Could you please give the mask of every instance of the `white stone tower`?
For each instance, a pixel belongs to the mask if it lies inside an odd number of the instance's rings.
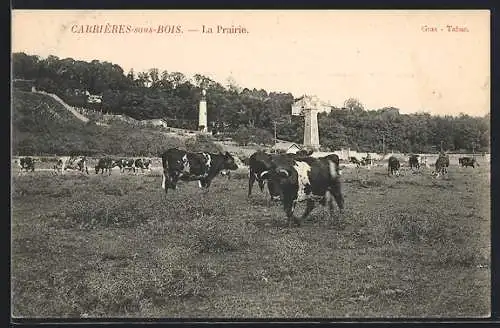
[[[208,132],[207,112],[206,95],[206,91],[204,88],[202,91],[202,96],[199,105],[199,119],[198,130],[202,132]]]
[[[319,149],[320,145],[319,140],[319,133],[317,117],[318,111],[314,109],[305,109],[304,112],[305,125],[304,128],[304,146],[306,146],[315,149]]]
[[[297,116],[304,116],[305,123],[304,132],[304,146],[311,148],[315,150],[318,150],[320,146],[319,139],[319,133],[317,116],[319,112],[329,112],[332,108],[329,106],[321,103],[321,102],[317,97],[304,95],[292,104],[292,115]]]

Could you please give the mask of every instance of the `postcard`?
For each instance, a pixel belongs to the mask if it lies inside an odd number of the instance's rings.
[[[13,319],[65,318],[74,320],[115,318],[254,319],[346,320],[357,319],[489,318],[491,313],[490,192],[490,12],[486,10],[12,10],[11,297]]]

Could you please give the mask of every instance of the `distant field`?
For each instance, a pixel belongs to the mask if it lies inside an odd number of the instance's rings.
[[[387,177],[385,166],[359,170],[347,168],[343,172],[346,212],[342,219],[328,217],[326,208],[317,207],[301,228],[288,228],[284,211],[279,203],[269,204],[256,185],[253,197],[247,199],[247,174],[241,171],[233,180],[216,177],[209,193],[205,194],[193,183],[180,183],[177,190],[166,195],[162,188],[159,169],[145,175],[119,174],[117,169],[111,176],[83,175],[73,172],[65,176],[54,176],[45,171],[17,175],[17,168],[13,168],[12,209],[12,293],[13,315],[17,317],[176,317],[260,318],[433,317],[455,317],[488,316],[490,309],[490,175],[488,162],[475,169],[451,165],[449,176],[437,180],[430,176],[431,169],[398,177]]]

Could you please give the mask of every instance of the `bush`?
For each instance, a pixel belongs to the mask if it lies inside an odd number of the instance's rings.
[[[187,151],[196,152],[208,152],[215,153],[222,152],[223,148],[219,145],[215,143],[213,138],[211,135],[203,134],[199,134],[192,138],[188,139],[185,143],[185,147]]]
[[[265,145],[265,146],[273,144],[274,138],[272,134],[268,131],[264,129],[252,127],[249,128],[243,125],[240,125],[234,134],[233,138],[238,144],[242,146],[246,146],[250,143],[254,143],[260,145]]]
[[[274,140],[273,134],[264,129],[256,128],[252,128],[254,129],[250,129],[251,138],[250,138],[252,142],[253,142],[260,145],[272,145]]]
[[[235,141],[241,146],[246,146],[251,141],[251,137],[249,129],[246,126],[240,125],[236,131],[233,137],[234,141]]]

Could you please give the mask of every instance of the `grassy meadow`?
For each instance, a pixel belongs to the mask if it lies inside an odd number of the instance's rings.
[[[159,170],[144,174],[120,174],[114,170],[112,176],[71,173],[57,177],[46,171],[19,174],[13,167],[12,188],[12,236],[11,275],[13,317],[78,317],[233,318],[359,318],[484,317],[490,314],[490,179],[488,163],[475,169],[451,166],[447,177],[434,179],[428,169],[398,177],[387,177],[386,167],[375,167],[370,170],[346,168],[343,172],[346,213],[341,217],[329,217],[327,209],[318,205],[301,227],[289,228],[281,204],[277,202],[269,203],[255,184],[253,197],[247,198],[248,179],[245,171],[228,180],[219,176],[214,180],[208,194],[200,190],[197,183],[179,183],[178,189],[167,194],[161,189],[161,176]],[[299,205],[297,210],[300,215],[306,205]]]

